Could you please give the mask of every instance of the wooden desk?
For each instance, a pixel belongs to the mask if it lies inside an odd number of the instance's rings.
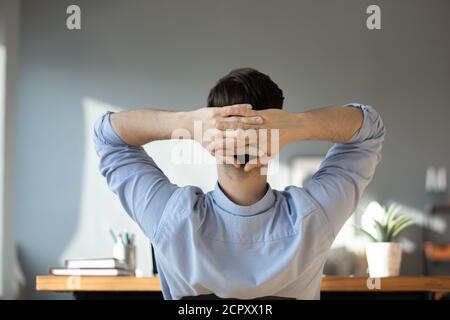
[[[160,281],[158,277],[146,277],[140,278],[128,276],[84,276],[80,277],[72,276],[57,276],[48,275],[44,276],[36,276],[36,291],[42,291],[65,292],[88,291],[93,291],[112,292],[116,291],[127,292],[160,292]]]
[[[435,293],[450,292],[450,276],[403,276],[380,279],[380,288],[369,289],[367,285],[367,278],[363,277],[349,277],[327,276],[322,279],[321,288],[321,292],[322,298],[349,298],[353,299],[358,298],[368,298],[373,295],[391,298],[408,297],[412,298],[429,297],[430,293]],[[41,291],[64,292],[73,292],[77,298],[86,298],[92,293],[98,293],[94,297],[99,297],[112,298],[108,293],[112,293],[117,297],[121,293],[129,293],[128,297],[135,297],[144,296],[143,294],[147,293],[147,297],[161,298],[159,277],[146,277],[142,278],[130,277],[82,277],[52,276],[36,276],[36,290]]]

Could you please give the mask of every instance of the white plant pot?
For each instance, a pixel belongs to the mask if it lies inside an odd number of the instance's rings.
[[[366,245],[366,254],[368,265],[369,270],[369,274],[371,278],[377,278],[394,276],[398,276],[400,269],[402,253],[402,249],[401,244],[397,243],[383,242],[374,242]]]

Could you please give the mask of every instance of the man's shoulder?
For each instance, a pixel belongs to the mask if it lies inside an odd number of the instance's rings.
[[[198,207],[199,201],[203,201],[205,195],[201,188],[194,186],[189,185],[187,186],[177,187],[172,194],[167,202],[164,210],[166,215],[173,216],[174,212],[176,212],[178,216],[185,214],[190,213]]]
[[[277,200],[282,201],[286,201],[291,209],[291,211],[296,213],[300,215],[306,215],[314,211],[320,210],[320,206],[315,200],[304,188],[296,186],[290,185],[281,191],[277,190],[273,191],[277,193]]]
[[[303,227],[308,229],[308,235],[314,235],[313,238],[317,238],[319,233],[326,237],[327,241],[331,243],[334,238],[328,220],[325,215],[321,206],[309,193],[306,188],[291,185],[287,187],[282,191],[277,191],[284,197],[283,200],[286,201],[294,225],[298,226],[302,225]]]

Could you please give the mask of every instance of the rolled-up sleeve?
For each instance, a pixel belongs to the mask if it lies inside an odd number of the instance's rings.
[[[357,133],[346,143],[342,143],[334,144],[327,154],[318,171],[314,174],[309,182],[305,187],[305,191],[316,201],[326,216],[331,226],[334,235],[336,235],[355,209],[364,190],[372,179],[377,165],[381,159],[381,152],[385,134],[385,129],[381,118],[374,108],[370,106],[352,103],[348,105],[362,110],[364,117],[363,124]]]
[[[100,117],[96,122],[94,126],[94,143],[97,154],[100,159],[99,169],[101,173],[105,178],[110,189],[118,196],[123,207],[128,214],[140,227],[147,236],[152,240],[155,236],[167,203],[172,195],[178,187],[170,182],[168,179],[142,147],[131,146],[122,141],[111,126],[110,119],[110,111]]]

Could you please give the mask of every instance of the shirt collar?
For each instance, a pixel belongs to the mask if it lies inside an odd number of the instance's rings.
[[[240,215],[244,216],[255,215],[259,214],[267,210],[273,206],[276,199],[274,193],[269,184],[267,184],[268,188],[266,194],[257,202],[251,205],[247,206],[238,205],[229,199],[223,192],[218,182],[217,182],[213,191],[213,198],[216,204],[224,210],[234,215]]]

